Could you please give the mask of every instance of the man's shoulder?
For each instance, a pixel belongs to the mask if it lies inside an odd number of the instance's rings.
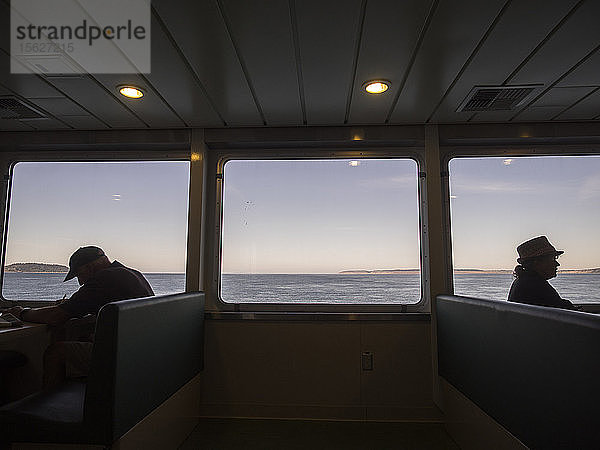
[[[109,285],[111,286],[118,285],[122,287],[127,286],[132,289],[148,295],[154,295],[151,287],[148,281],[142,273],[135,269],[127,267],[117,261],[115,261],[111,266],[99,272],[95,278],[94,276],[94,281],[97,285],[104,286]]]
[[[135,269],[127,267],[115,260],[109,267],[98,272],[97,277],[103,277],[101,276],[107,277],[112,276],[115,274],[129,274],[142,275],[139,271]]]

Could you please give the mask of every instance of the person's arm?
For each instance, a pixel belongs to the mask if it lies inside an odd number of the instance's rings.
[[[576,305],[569,301],[569,300],[562,298],[561,299],[563,307],[562,305],[562,307],[563,309],[574,310],[576,311],[581,309],[580,305]]]
[[[547,291],[546,295],[548,299],[548,306],[562,309],[571,310],[577,310],[578,308],[572,303],[568,300],[562,298],[555,289],[551,287],[548,282],[548,285],[551,288]]]
[[[24,321],[30,322],[43,323],[54,325],[60,324],[66,322],[71,316],[62,308],[58,306],[52,306],[37,308],[24,308],[20,306],[16,306],[9,309],[8,312],[14,315]]]

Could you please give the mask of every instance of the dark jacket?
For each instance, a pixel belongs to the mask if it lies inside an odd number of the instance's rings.
[[[555,289],[544,279],[535,272],[524,270],[513,282],[509,292],[508,301],[528,304],[542,306],[574,310],[576,309],[572,303],[567,300],[561,298]]]
[[[58,306],[62,308],[68,313],[70,317],[81,317],[87,314],[91,314],[96,315],[102,306],[110,302],[127,299],[138,298],[149,296],[153,296],[154,292],[146,279],[139,271],[126,267],[117,261],[114,261],[109,267],[98,272],[68,299]]]

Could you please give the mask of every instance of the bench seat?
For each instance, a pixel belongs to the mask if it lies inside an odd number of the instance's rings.
[[[90,373],[86,381],[69,381],[52,390],[36,393],[0,408],[0,439],[4,442],[74,443],[109,446],[198,374],[203,369],[203,337],[204,293],[196,292],[113,302],[103,306],[98,315]]]
[[[449,295],[441,295],[436,298],[436,313],[439,375],[453,386],[528,447],[534,449],[573,448],[598,448],[600,441],[600,397],[597,386],[600,375],[600,317],[592,314],[538,306]]]

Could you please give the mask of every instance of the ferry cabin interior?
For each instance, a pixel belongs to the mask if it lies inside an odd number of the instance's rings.
[[[597,438],[598,420],[598,334],[597,305],[587,304],[586,312],[545,311],[541,308],[476,301],[454,296],[448,166],[450,159],[468,156],[513,158],[536,155],[600,155],[600,2],[593,0],[288,0],[151,1],[151,72],[127,74],[78,73],[72,66],[63,73],[11,74],[10,36],[3,32],[0,44],[0,155],[4,179],[1,192],[6,231],[11,167],[20,161],[110,161],[187,160],[190,164],[185,290],[205,292],[203,369],[112,445],[116,448],[552,448],[583,448]],[[225,302],[220,297],[222,227],[222,174],[225,161],[240,159],[330,159],[409,158],[417,163],[421,292],[417,304],[368,304],[311,304],[307,297],[294,304]],[[19,371],[35,390],[47,334],[43,332],[0,342],[1,349],[18,347],[29,355],[30,363]],[[553,403],[560,378],[579,379],[589,380]],[[551,354],[539,361],[540,336],[562,336]],[[363,90],[365,81],[386,80],[388,92],[372,95]],[[145,95],[133,100],[120,96],[117,86],[136,85]],[[3,29],[10,30],[10,3],[1,0]],[[537,381],[550,369],[555,375],[540,385]],[[68,192],[56,193],[69,202]]]

